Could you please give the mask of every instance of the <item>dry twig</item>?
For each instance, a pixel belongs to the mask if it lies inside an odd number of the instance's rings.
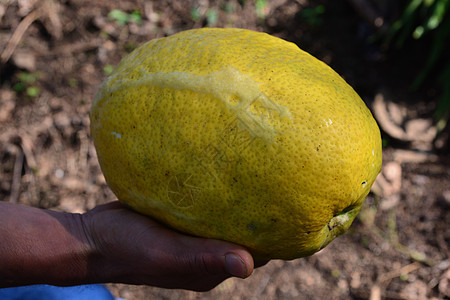
[[[14,52],[17,46],[21,40],[26,31],[31,24],[42,16],[43,10],[40,8],[33,11],[24,18],[20,23],[12,35],[0,57],[0,62],[3,64],[7,62],[10,58]]]
[[[390,281],[395,278],[412,272],[420,268],[421,264],[418,262],[414,262],[412,263],[402,267],[383,274],[381,274],[374,285],[372,286],[370,294],[370,300],[381,300],[382,291],[381,288],[382,285],[385,285]]]
[[[20,188],[21,182],[21,174],[23,166],[24,160],[24,153],[21,147],[17,147],[18,149],[14,165],[13,174],[10,192],[9,202],[13,203],[17,203],[19,195]]]
[[[44,16],[46,16],[50,22],[52,26],[46,26],[49,32],[58,40],[62,35],[62,27],[60,19],[58,13],[58,3],[52,0],[47,0],[41,2],[39,7],[35,9],[26,16],[19,24],[12,35],[3,51],[0,56],[0,63],[4,64],[10,59],[23,36],[32,23]]]

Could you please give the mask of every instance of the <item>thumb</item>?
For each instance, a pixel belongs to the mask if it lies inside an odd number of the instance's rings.
[[[246,249],[241,246],[222,241],[209,239],[193,238],[195,239],[189,239],[189,245],[185,245],[184,257],[192,272],[197,274],[201,273],[213,275],[218,274],[242,278],[246,278],[252,274],[254,267],[254,261],[252,256]]]
[[[226,272],[230,275],[236,277],[245,278],[251,275],[253,271],[254,265],[253,259],[250,254],[246,251],[236,251],[234,252],[229,252],[225,254],[224,259],[224,264]]]
[[[226,242],[216,240],[188,237],[181,243],[184,250],[180,253],[173,255],[168,254],[173,259],[167,259],[165,266],[166,276],[160,276],[159,279],[161,281],[159,286],[170,287],[185,288],[196,291],[207,291],[213,288],[229,277],[233,277],[246,278],[252,274],[254,267],[253,256],[243,247]]]

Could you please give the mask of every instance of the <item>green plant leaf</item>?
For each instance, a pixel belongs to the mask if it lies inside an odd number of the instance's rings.
[[[34,98],[38,96],[39,96],[40,92],[40,89],[38,87],[34,86],[31,86],[27,88],[26,91],[27,96],[32,97],[30,98]]]
[[[105,65],[103,69],[103,73],[108,76],[109,75],[111,75],[114,70],[114,66],[109,64],[107,65]]]
[[[421,71],[412,84],[413,88],[418,88],[424,81],[432,69],[437,63],[439,59],[443,56],[443,52],[445,48],[446,44],[450,39],[450,18],[447,18],[445,22],[437,29],[432,41],[432,46],[425,65]]]
[[[235,4],[235,3],[230,2],[226,2],[224,3],[220,6],[222,10],[228,14],[232,14],[235,10],[236,9]]]
[[[118,9],[114,9],[109,12],[108,17],[111,21],[112,20],[116,21],[119,26],[123,26],[124,25],[128,22],[130,18],[129,14]]]
[[[25,84],[31,84],[35,82],[38,78],[40,75],[38,72],[34,73],[20,72],[17,76],[19,80]]]
[[[190,13],[192,21],[197,22],[199,22],[201,19],[201,15],[199,11],[198,7],[192,7],[190,11]]]
[[[140,24],[142,23],[142,16],[141,12],[137,11],[133,11],[130,15],[129,13],[129,22],[132,22],[139,25]]]
[[[263,19],[266,17],[266,11],[265,11],[268,4],[268,1],[266,0],[257,0],[255,3],[256,13],[258,17],[258,18]]]
[[[19,93],[25,90],[26,89],[26,85],[22,82],[20,82],[16,83],[13,87],[13,90],[18,93]]]
[[[212,27],[216,25],[218,20],[218,15],[215,9],[209,9],[206,14],[207,25],[208,27]]]
[[[432,30],[436,28],[440,25],[444,18],[448,10],[450,5],[450,1],[448,0],[441,0],[437,2],[435,6],[432,14],[428,20],[426,26],[428,30]]]

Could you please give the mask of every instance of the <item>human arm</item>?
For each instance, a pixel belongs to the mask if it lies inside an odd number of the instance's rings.
[[[229,277],[234,276],[245,278],[252,273],[254,266],[253,258],[247,250],[240,246],[225,242],[187,236],[171,230],[149,218],[136,213],[124,207],[118,201],[97,207],[85,214],[75,214],[56,212],[2,202],[0,202],[0,287],[42,283],[57,285],[71,285],[104,282],[116,282],[134,284],[143,284],[169,288],[181,288],[201,291],[210,289]]]

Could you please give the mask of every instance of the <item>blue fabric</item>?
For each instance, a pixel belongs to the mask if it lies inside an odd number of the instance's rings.
[[[98,300],[114,300],[114,298],[110,292],[102,285],[98,284],[94,284],[90,285],[85,285],[66,287],[60,287],[48,285],[36,285],[6,288],[0,289],[0,299],[3,300],[91,300],[89,299]]]

